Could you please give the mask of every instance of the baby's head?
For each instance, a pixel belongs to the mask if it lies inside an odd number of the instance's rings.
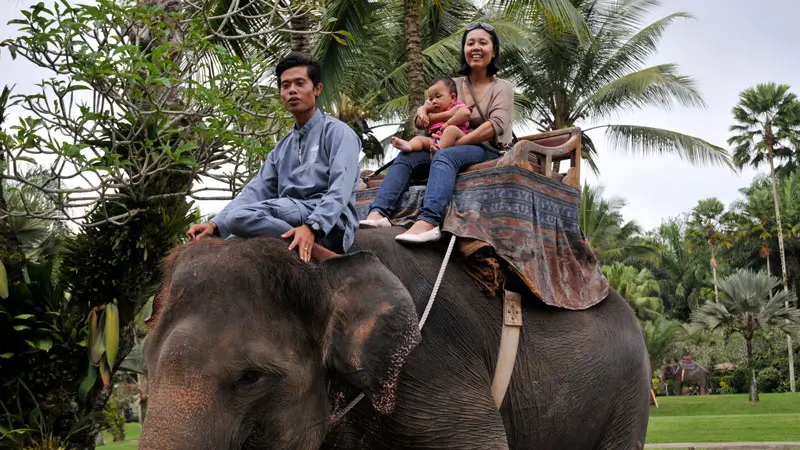
[[[427,91],[429,100],[433,108],[434,112],[439,112],[446,111],[449,106],[457,100],[457,90],[456,83],[449,77],[440,77],[433,81]]]

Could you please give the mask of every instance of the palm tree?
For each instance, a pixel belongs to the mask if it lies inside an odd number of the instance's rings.
[[[63,223],[45,219],[16,215],[4,220],[18,244],[20,250],[24,253],[26,261],[39,262],[50,260],[68,231]],[[2,192],[6,210],[12,213],[20,214],[29,211],[38,211],[51,209],[57,199],[30,185],[19,183],[8,183]],[[49,185],[45,184],[50,175],[46,168],[37,167],[26,172],[23,178],[34,185],[55,189],[59,187],[57,182],[51,182]]]
[[[424,93],[427,86],[425,76],[422,42],[420,30],[421,4],[428,3],[428,7],[442,8],[442,2],[438,0],[431,2],[423,2],[419,0],[404,0],[405,47],[409,87],[408,92],[408,113],[411,118],[424,99]],[[534,23],[541,23],[546,22],[559,27],[566,27],[574,33],[583,33],[585,29],[582,19],[573,4],[570,0],[530,0],[523,2],[500,0],[494,4],[501,9],[506,4],[511,10],[521,4],[534,14],[528,15]],[[455,37],[459,37],[459,46],[457,55],[462,51],[460,47],[460,35],[463,30],[459,30]]]
[[[650,361],[651,369],[654,370],[662,364],[666,358],[667,354],[676,345],[676,340],[682,328],[677,322],[659,316],[656,320],[643,322],[642,331]]]
[[[778,239],[778,243],[784,289],[788,290],[785,252],[774,160],[776,148],[782,148],[784,143],[793,139],[800,133],[800,103],[795,94],[789,92],[790,87],[786,85],[778,85],[771,82],[759,84],[740,93],[738,105],[734,107],[732,113],[737,124],[729,126],[729,130],[736,134],[727,140],[730,145],[735,145],[734,154],[734,163],[739,169],[748,164],[756,168],[764,162],[765,156],[769,164]],[[790,391],[795,392],[794,356],[792,348],[791,337],[787,335],[790,371]]]
[[[580,11],[589,27],[590,39],[582,39],[571,30],[547,21],[532,25],[535,45],[507,59],[510,71],[527,102],[527,113],[542,131],[565,128],[585,123],[599,123],[615,113],[653,106],[666,109],[676,103],[684,106],[701,107],[705,105],[691,78],[679,74],[674,63],[645,67],[645,63],[657,50],[657,44],[669,25],[679,19],[690,18],[689,14],[680,11],[647,24],[642,20],[662,2],[655,0],[573,0],[576,9]],[[586,132],[603,127],[611,146],[634,153],[651,154],[675,154],[693,164],[708,163],[730,166],[729,157],[725,150],[700,138],[664,129],[636,125],[608,124],[584,129],[582,140],[587,163],[596,171],[596,146]]]
[[[649,239],[652,245],[658,248],[659,256],[655,262],[648,265],[659,282],[665,309],[670,316],[676,319],[687,320],[691,311],[701,301],[701,290],[708,272],[708,265],[703,262],[704,253],[690,251],[686,237],[686,226],[684,222],[675,218],[660,225],[656,231]]]
[[[707,302],[691,314],[692,322],[704,328],[711,330],[722,329],[726,334],[739,333],[744,337],[746,345],[747,363],[750,370],[750,401],[754,402],[759,401],[753,359],[753,340],[758,332],[773,329],[778,329],[788,334],[796,334],[800,323],[800,309],[782,306],[795,296],[785,289],[775,293],[771,299],[770,294],[781,285],[781,280],[768,275],[764,272],[757,272],[747,269],[740,269],[719,282],[719,287],[722,293],[719,303]]]
[[[401,132],[412,125],[409,120],[423,99],[427,83],[433,78],[444,75],[456,75],[461,47],[461,36],[467,24],[478,20],[493,24],[502,42],[504,55],[513,49],[528,48],[533,45],[530,34],[518,19],[520,8],[524,9],[528,24],[549,21],[574,30],[576,34],[584,33],[586,28],[582,17],[569,0],[525,0],[521,2],[502,0],[493,0],[479,7],[470,0],[425,1],[415,0],[326,0],[323,31],[345,30],[354,36],[345,46],[324,35],[316,38],[312,53],[324,64],[327,83],[320,100],[323,107],[331,107],[344,95],[356,102],[375,106],[370,122],[390,122],[393,126],[402,121]]]
[[[609,264],[615,261],[626,262],[637,260],[651,259],[657,256],[657,250],[640,239],[641,231],[640,226],[633,221],[624,222],[621,210],[626,204],[624,199],[617,197],[603,198],[603,186],[592,186],[584,184],[580,200],[579,222],[588,242],[602,263]]]
[[[730,208],[736,211],[737,215],[736,225],[737,229],[736,243],[737,248],[750,239],[760,241],[761,245],[758,251],[759,257],[765,260],[767,273],[771,275],[771,262],[773,255],[771,249],[777,236],[777,228],[771,182],[768,176],[757,176],[749,187],[739,190],[746,198],[732,203]],[[783,238],[790,239],[800,231],[800,184],[800,175],[794,173],[784,177],[776,176],[778,183],[778,193],[782,224],[784,229]],[[791,285],[792,279],[798,277],[790,266],[791,253],[788,248],[784,250],[787,255],[787,280]]]
[[[716,198],[707,198],[699,201],[697,205],[692,209],[690,220],[688,224],[687,237],[692,242],[701,242],[708,245],[711,253],[710,266],[712,270],[716,303],[719,303],[719,294],[717,284],[717,271],[716,248],[718,244],[728,247],[732,245],[731,241],[725,231],[724,216],[725,205]]]
[[[652,273],[647,269],[640,269],[620,263],[614,263],[613,265],[601,267],[601,271],[607,278],[612,288],[625,298],[633,309],[637,317],[641,321],[657,320],[664,313],[664,306],[660,296],[660,290],[658,282],[654,278]]]

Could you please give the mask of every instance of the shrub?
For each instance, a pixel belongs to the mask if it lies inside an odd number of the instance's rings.
[[[725,375],[719,377],[719,382],[720,394],[734,394],[740,392],[736,390],[735,385],[735,375]]]
[[[779,370],[771,366],[763,369],[757,372],[757,380],[759,392],[767,393],[784,392],[785,390],[784,386],[785,382],[784,378]]]
[[[736,369],[733,373],[733,379],[731,385],[736,393],[742,393],[749,392],[749,377],[747,374],[747,370],[744,366]]]
[[[119,399],[115,392],[109,399],[105,405],[103,412],[103,416],[102,425],[104,429],[110,432],[115,442],[125,440],[125,431],[124,427],[126,422],[124,415],[120,410],[119,405]]]

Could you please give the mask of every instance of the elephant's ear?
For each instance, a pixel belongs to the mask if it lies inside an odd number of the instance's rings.
[[[329,338],[326,349],[326,361],[329,367],[336,371],[355,387],[364,392],[379,413],[389,414],[394,410],[397,382],[400,372],[409,355],[421,340],[416,309],[411,296],[402,283],[379,259],[370,253],[358,252],[346,256],[327,259],[322,264],[332,287],[332,296],[334,311],[327,334]]]

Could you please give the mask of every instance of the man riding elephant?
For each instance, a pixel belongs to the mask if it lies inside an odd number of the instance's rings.
[[[237,240],[205,239],[175,248],[164,262],[162,288],[156,297],[144,350],[150,386],[150,401],[138,447],[143,450],[179,449],[359,449],[382,450],[429,449],[493,450],[524,449],[643,449],[646,435],[652,371],[637,318],[628,303],[613,289],[600,290],[591,306],[573,310],[548,304],[512,277],[505,282],[506,296],[487,296],[457,263],[442,267],[443,251],[435,244],[416,246],[397,245],[396,237],[407,229],[392,226],[360,230],[348,254],[308,263],[302,262],[275,237],[264,236]],[[480,49],[462,45],[462,51],[472,64],[482,64],[493,57],[491,41],[483,38]],[[495,397],[496,368],[514,354],[512,374],[501,396]],[[508,324],[519,320],[525,324],[513,349],[500,350]],[[503,300],[514,297],[517,307],[506,311]],[[347,407],[360,393],[365,397],[351,408]],[[425,308],[436,285],[435,303]],[[557,286],[567,292],[574,286],[568,282]],[[575,274],[562,264],[558,273]]]
[[[662,365],[660,372],[660,377],[663,390],[668,394],[668,380],[673,380],[675,387],[676,395],[682,395],[683,391],[683,384],[697,385],[701,395],[707,395],[710,378],[710,374],[707,369],[694,361],[691,356],[685,357],[676,365]]]
[[[262,166],[257,176],[246,185],[240,194],[209,222],[192,226],[187,233],[192,241],[211,235],[225,237],[233,235],[243,238],[257,236],[271,236],[293,238],[288,250],[297,248],[301,258],[307,262],[320,245],[333,252],[345,252],[352,246],[358,222],[355,209],[355,201],[359,178],[359,156],[362,142],[348,125],[316,109],[316,98],[322,91],[321,66],[316,60],[298,53],[291,53],[276,66],[282,104],[294,115],[295,123],[291,132],[277,143]]]

